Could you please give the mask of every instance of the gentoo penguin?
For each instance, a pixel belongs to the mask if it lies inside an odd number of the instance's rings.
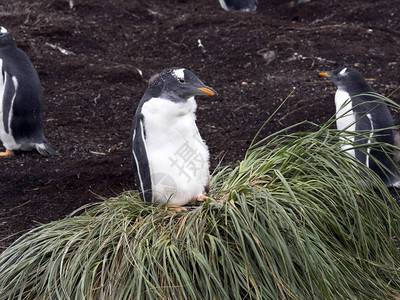
[[[209,183],[209,154],[208,149],[201,137],[195,122],[196,118],[195,114],[197,106],[194,96],[199,95],[216,95],[215,90],[207,86],[191,71],[181,68],[170,68],[151,78],[147,89],[138,106],[133,122],[131,144],[132,160],[136,183],[143,201],[159,203],[167,203],[171,206],[180,206],[193,202],[204,195],[208,191]]]
[[[42,131],[42,90],[40,81],[37,73],[32,63],[28,57],[21,49],[17,48],[10,33],[5,28],[0,26],[0,128],[0,138],[7,151],[1,152],[0,156],[5,156],[12,155],[14,150],[20,150],[27,151],[35,149],[42,155],[55,154],[57,153],[50,147]]]
[[[348,67],[344,67],[330,72],[323,72],[318,74],[322,76],[327,77],[335,83],[338,88],[335,95],[336,117],[337,129],[342,130],[357,132],[364,135],[354,137],[354,141],[359,145],[367,145],[374,141],[391,145],[394,145],[395,131],[392,129],[394,125],[393,119],[388,108],[385,104],[380,95],[375,92],[358,71]],[[342,148],[348,151],[360,161],[375,172],[383,181],[388,186],[400,187],[400,177],[393,158],[393,151],[388,148],[376,147],[367,148],[362,151],[354,149],[352,145],[347,145]],[[370,138],[365,138],[366,133]]]
[[[257,7],[256,4],[256,0],[219,0],[219,2],[222,8],[227,11],[232,10],[239,10],[251,12],[255,12]]]

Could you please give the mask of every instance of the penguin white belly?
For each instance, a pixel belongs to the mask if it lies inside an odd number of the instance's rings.
[[[208,149],[199,134],[195,121],[195,111],[197,106],[193,97],[182,103],[178,103],[163,99],[158,98],[154,98],[148,101],[143,105],[142,110],[146,135],[146,150],[149,163],[152,180],[153,201],[161,203],[167,202],[171,205],[184,205],[202,195],[208,182],[209,170],[209,154]]]
[[[4,60],[0,59],[0,139],[6,149],[10,150],[14,150],[18,148],[18,146],[15,141],[12,135],[10,126],[10,122],[12,115],[11,116],[12,109],[12,105],[11,103],[11,108],[9,114],[8,120],[9,120],[8,124],[4,125],[4,113],[8,113],[3,111],[5,98],[6,93],[5,92],[7,81],[12,78],[3,70],[3,61]],[[12,79],[16,91],[18,84],[14,76]],[[15,96],[13,96],[12,103],[13,103]],[[5,126],[7,126],[7,131],[5,127]]]
[[[335,95],[336,117],[336,124],[338,130],[344,130],[352,132],[355,132],[356,128],[355,122],[356,120],[352,107],[352,103],[350,95],[346,92],[342,90],[338,89]],[[349,154],[355,156],[355,150],[350,148],[354,146],[349,144],[347,145],[343,145],[342,148],[343,150],[347,150]],[[354,136],[351,137],[351,139],[354,143]]]

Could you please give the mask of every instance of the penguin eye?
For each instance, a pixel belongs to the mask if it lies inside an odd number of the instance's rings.
[[[182,84],[185,84],[187,82],[185,80],[180,78],[180,79],[177,80]]]

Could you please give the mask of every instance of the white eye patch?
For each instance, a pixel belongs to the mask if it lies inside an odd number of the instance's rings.
[[[174,76],[178,79],[184,80],[184,70],[186,69],[182,68],[181,69],[177,69],[172,72],[173,76]]]
[[[343,75],[342,76],[346,75],[347,68],[345,68],[341,70],[339,74],[339,75]]]
[[[0,33],[4,34],[8,32],[7,29],[1,26],[0,27]]]

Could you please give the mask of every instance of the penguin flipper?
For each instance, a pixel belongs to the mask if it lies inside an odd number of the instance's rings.
[[[380,125],[375,123],[372,119],[371,115],[368,114],[356,122],[356,131],[369,134],[369,139],[359,137],[357,144],[366,146],[366,151],[367,153],[356,150],[356,157],[363,163],[371,169],[382,179],[386,186],[400,187],[400,176],[399,171],[395,164],[395,154],[391,149],[386,147],[385,144],[387,145],[394,144],[395,140],[395,133],[392,129],[380,128]],[[367,146],[372,140],[382,144],[382,146],[373,147]]]
[[[135,116],[134,125],[132,135],[131,148],[133,168],[135,176],[135,180],[137,187],[139,190],[142,201],[153,203],[152,182],[150,171],[150,167],[148,159],[146,146],[145,141],[145,133],[143,123],[143,118]]]
[[[3,119],[0,121],[3,122],[4,129],[7,134],[10,133],[10,122],[9,120],[10,114],[12,107],[13,99],[15,99],[16,93],[16,89],[13,81],[11,76],[3,69],[1,70],[4,75],[5,76],[2,76],[3,83],[2,81],[3,89],[3,105],[2,109],[3,113]],[[0,61],[0,65],[2,68],[2,61]]]
[[[357,159],[365,165],[369,167],[370,167],[371,160],[368,154],[366,154],[370,152],[370,149],[368,149],[368,145],[371,141],[366,138],[367,134],[371,139],[372,137],[374,128],[372,122],[368,116],[360,114],[356,114],[356,118],[355,131],[360,133],[364,135],[362,136],[356,136],[355,135],[354,140],[357,145],[364,145],[365,147],[364,151],[360,151],[359,149],[355,149],[355,155]]]

